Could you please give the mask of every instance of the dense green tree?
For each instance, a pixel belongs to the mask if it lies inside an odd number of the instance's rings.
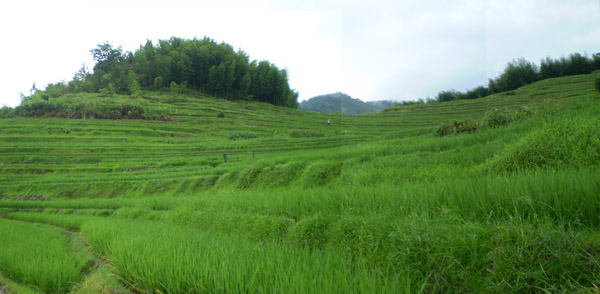
[[[345,114],[359,114],[369,112],[374,112],[376,111],[374,107],[358,99],[353,98],[341,92],[324,95],[314,97],[300,103],[298,108],[303,110],[316,112],[329,113],[333,113],[337,112]]]
[[[233,90],[234,83],[235,81],[235,77],[236,61],[232,61],[227,68],[227,70],[225,74],[224,83],[225,95],[228,99],[229,98],[231,93]]]
[[[183,92],[183,87],[179,85],[174,81],[171,81],[169,88],[169,92],[178,94]]]
[[[449,90],[447,91],[442,91],[437,94],[436,99],[439,102],[445,102],[454,100],[458,100],[458,98],[460,94],[461,93],[455,90]]]
[[[600,53],[595,53],[597,54],[594,54],[591,62],[592,66],[592,70],[600,70]]]
[[[162,77],[158,76],[156,77],[155,77],[153,85],[154,85],[154,90],[159,90],[163,88],[164,86],[164,81]]]
[[[241,78],[240,85],[240,93],[244,99],[247,98],[247,97],[249,93],[251,82],[250,73],[248,72],[244,74],[245,75]]]
[[[91,74],[88,70],[84,63],[82,66],[75,74],[70,82],[68,82],[68,86],[71,91],[76,93],[79,92],[93,92],[93,85],[91,81]]]
[[[107,42],[103,44],[98,44],[97,48],[90,50],[96,63],[93,70],[94,71],[93,76],[96,82],[97,89],[106,88],[112,82],[116,90],[123,80],[124,71],[123,73],[123,65],[125,65],[126,57],[123,53],[121,47],[114,48],[110,43]]]
[[[215,95],[215,97],[220,94],[223,90],[224,86],[225,74],[225,65],[223,64],[218,65],[220,66],[212,66],[209,71],[209,78],[208,87],[211,92]]]
[[[127,79],[129,94],[134,96],[138,96],[139,95],[141,91],[141,87],[138,78],[137,74],[132,70],[129,70],[128,74]]]
[[[539,79],[538,70],[536,65],[522,58],[516,61],[510,62],[507,66],[504,71],[495,81],[495,92],[500,92],[513,90],[525,85],[535,82]]]
[[[460,99],[474,99],[483,97],[495,93],[513,90],[536,81],[543,79],[579,74],[586,74],[596,70],[600,70],[600,54],[594,54],[592,58],[578,53],[575,53],[566,58],[553,59],[549,57],[541,60],[539,67],[536,65],[522,58],[508,63],[505,69],[501,75],[493,79],[489,79],[487,86],[479,86],[463,93],[452,90],[440,92],[436,98],[436,101],[450,101]]]
[[[218,97],[237,99],[248,99],[291,107],[297,107],[297,93],[289,88],[287,72],[266,61],[251,61],[246,53],[240,50],[236,52],[230,44],[218,43],[209,38],[187,40],[173,37],[167,40],[160,40],[155,44],[149,40],[134,52],[124,52],[121,47],[114,47],[108,42],[99,45],[90,51],[96,63],[92,73],[76,74],[67,89],[59,89],[55,86],[49,86],[53,96],[67,91],[76,92],[86,91],[91,92],[99,92],[107,96],[116,93],[133,94],[145,89],[158,90],[175,83],[179,91],[187,87]]]

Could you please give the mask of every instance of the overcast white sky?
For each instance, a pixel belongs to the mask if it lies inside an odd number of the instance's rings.
[[[183,1],[175,0],[117,1],[113,0],[97,1],[33,1],[3,1],[0,5],[0,104],[14,106],[20,102],[19,93],[28,93],[33,83],[42,89],[48,83],[70,80],[84,62],[91,69],[94,62],[89,51],[107,40],[127,51],[134,51],[147,40],[167,39],[172,36],[187,38],[207,36],[247,52],[251,59],[268,60],[280,67],[288,69],[291,87],[299,91],[301,101],[319,95],[340,91],[363,100],[412,100],[422,97],[435,96],[437,92],[453,88],[461,91],[482,84],[502,71],[507,62],[522,57],[537,63],[546,56],[557,58],[575,52],[592,54],[600,52],[600,1],[596,0],[419,0],[299,0],[281,1],[259,0]]]

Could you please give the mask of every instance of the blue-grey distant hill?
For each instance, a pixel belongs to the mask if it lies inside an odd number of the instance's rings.
[[[350,96],[340,92],[324,95],[314,97],[300,103],[298,108],[306,111],[326,113],[333,113],[338,112],[344,114],[360,114],[370,112],[376,112],[394,104],[390,101],[380,101],[364,102],[359,99]]]

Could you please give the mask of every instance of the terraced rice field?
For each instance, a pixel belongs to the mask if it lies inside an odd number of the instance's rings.
[[[161,93],[147,93],[138,103],[169,113],[170,121],[22,118],[0,120],[0,238],[7,249],[0,253],[0,289],[17,293],[251,293],[405,293],[596,292],[600,284],[600,149],[600,96],[592,86],[599,73],[546,80],[509,92],[474,100],[395,107],[381,113],[353,116],[311,113],[264,104]],[[491,108],[516,109],[524,104],[536,108],[534,117],[502,127],[448,137],[433,137],[433,130],[443,122],[469,117],[480,121]],[[112,99],[90,95],[57,98],[71,101]],[[45,263],[32,267],[28,265],[41,258]],[[12,253],[23,255],[16,262]]]

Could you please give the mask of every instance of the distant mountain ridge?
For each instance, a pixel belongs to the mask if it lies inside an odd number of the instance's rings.
[[[301,102],[298,107],[299,109],[312,112],[331,113],[338,112],[344,114],[360,114],[370,112],[376,112],[393,104],[391,101],[380,101],[364,102],[357,98],[353,98],[350,96],[341,92],[317,96]]]

